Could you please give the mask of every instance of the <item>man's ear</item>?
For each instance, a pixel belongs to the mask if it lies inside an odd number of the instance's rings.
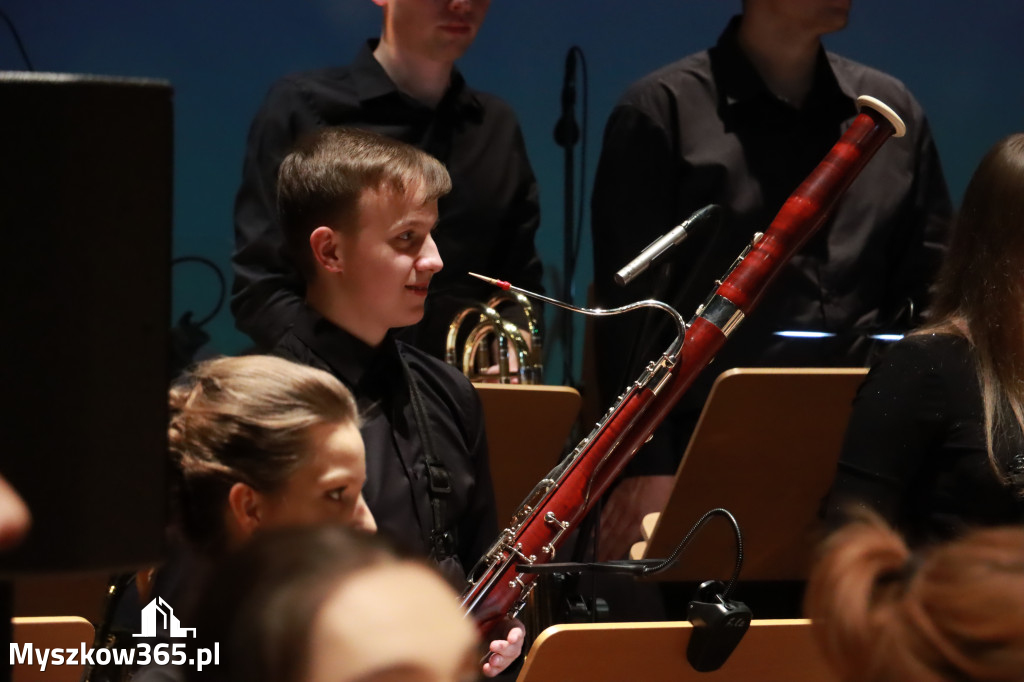
[[[262,495],[250,486],[240,481],[232,485],[228,495],[228,507],[236,528],[246,537],[250,536],[261,525],[264,511]]]
[[[321,268],[329,272],[336,273],[343,273],[343,262],[341,254],[341,238],[338,232],[326,226],[318,226],[310,235],[309,242],[314,258]]]

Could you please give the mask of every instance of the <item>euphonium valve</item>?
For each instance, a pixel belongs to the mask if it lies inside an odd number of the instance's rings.
[[[541,331],[531,303],[525,296],[517,292],[500,291],[485,303],[478,303],[468,306],[459,312],[450,323],[446,343],[445,359],[450,364],[459,368],[473,381],[497,381],[501,383],[513,383],[513,376],[519,384],[540,384],[543,379]],[[498,312],[498,307],[509,303],[517,305],[526,321],[521,328]],[[465,338],[460,359],[457,345],[460,332],[467,321],[475,318],[475,323]],[[498,375],[488,374],[486,369],[497,365]],[[509,356],[511,352],[516,361],[516,367],[513,371]],[[492,349],[496,349],[497,357],[493,357]]]

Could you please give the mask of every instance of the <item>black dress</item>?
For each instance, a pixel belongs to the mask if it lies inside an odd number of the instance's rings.
[[[1018,429],[996,442],[995,454],[1002,476],[994,470],[987,452],[981,394],[970,343],[960,336],[942,334],[912,335],[894,344],[873,368],[856,396],[828,506],[829,516],[840,518],[845,505],[854,500],[870,505],[914,542],[947,539],[969,525],[998,525],[1024,522],[1024,476],[1024,438]]]

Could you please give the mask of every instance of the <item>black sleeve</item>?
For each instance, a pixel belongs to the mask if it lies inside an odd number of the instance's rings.
[[[650,297],[654,292],[655,280],[649,271],[628,286],[622,288],[614,283],[613,275],[651,242],[678,222],[680,199],[677,195],[680,175],[679,163],[674,157],[669,133],[646,113],[629,104],[615,108],[607,124],[592,196],[592,235],[594,258],[594,287],[596,303],[607,308]],[[660,353],[667,344],[664,338],[650,336],[643,331],[649,320],[648,313],[636,312],[595,321],[596,364],[602,406],[610,406],[616,397],[637,375],[641,367]],[[666,420],[649,444],[644,446],[627,468],[627,475],[656,474],[674,474],[680,454],[673,420]]]
[[[908,489],[921,479],[921,472],[927,465],[927,456],[938,446],[943,436],[944,416],[948,411],[943,385],[925,348],[912,341],[896,343],[871,371],[858,391],[844,440],[836,475],[825,511],[830,524],[841,523],[847,505],[868,505],[897,527],[905,526],[901,507],[908,498]]]
[[[237,194],[234,213],[235,249],[232,258],[234,274],[231,307],[238,328],[250,336],[261,348],[272,348],[291,324],[303,304],[304,283],[286,252],[284,235],[278,221],[276,198],[277,174],[281,162],[290,149],[298,132],[298,114],[302,109],[301,94],[284,81],[272,87],[249,132],[240,188]]]
[[[900,242],[891,246],[892,261],[888,270],[892,277],[885,299],[902,307],[907,300],[913,301],[916,322],[929,302],[928,292],[942,262],[952,219],[952,205],[934,140],[927,119],[921,115],[915,149],[916,166],[912,169],[914,179],[899,226]]]

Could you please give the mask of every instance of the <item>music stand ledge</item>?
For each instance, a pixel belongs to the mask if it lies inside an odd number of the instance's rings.
[[[838,678],[829,669],[812,638],[810,620],[755,620],[733,653],[720,669],[710,672],[698,672],[686,661],[686,650],[693,627],[687,622],[665,622],[558,625],[545,629],[530,648],[517,682],[680,682],[695,681],[718,682],[838,682]]]
[[[706,511],[721,506],[735,515],[744,537],[744,563],[740,581],[805,580],[821,501],[830,488],[854,396],[867,371],[863,369],[740,369],[728,370],[716,380],[676,475],[675,487],[662,514],[645,522],[647,542],[635,544],[631,554],[634,558],[666,557]],[[722,517],[713,517],[691,543],[674,567],[656,577],[660,580],[695,581],[730,578],[735,559],[735,540],[730,524]]]

